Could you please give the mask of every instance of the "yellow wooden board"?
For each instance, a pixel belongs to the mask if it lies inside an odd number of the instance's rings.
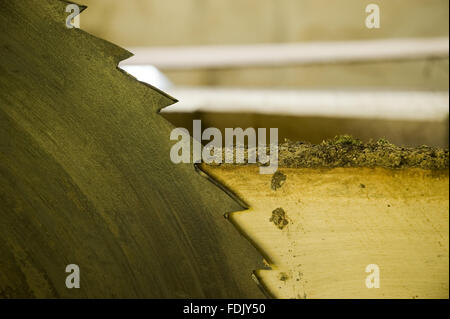
[[[280,168],[279,172],[285,175],[285,181],[275,191],[271,186],[273,175],[260,175],[257,166],[204,166],[203,169],[228,187],[250,206],[249,210],[231,214],[230,218],[264,255],[272,270],[260,270],[256,272],[257,277],[273,296],[279,298],[448,298],[449,280],[449,184],[448,171],[433,171],[414,168],[397,170],[380,168],[343,168],[323,169],[301,168]],[[366,266],[376,264],[379,268],[380,288],[367,288],[366,279],[372,272],[366,273]],[[281,229],[271,221],[272,213],[276,208],[283,208],[288,223]]]

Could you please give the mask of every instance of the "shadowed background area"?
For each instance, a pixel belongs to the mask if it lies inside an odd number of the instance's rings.
[[[278,127],[281,140],[285,138],[315,142],[343,133],[350,133],[362,139],[385,137],[397,144],[412,146],[424,144],[439,146],[448,146],[448,112],[432,119],[420,119],[421,111],[404,109],[405,117],[392,118],[379,116],[372,121],[364,113],[366,106],[363,99],[352,95],[352,91],[377,92],[440,92],[444,97],[448,90],[448,54],[406,57],[429,44],[405,47],[403,57],[353,61],[354,48],[344,52],[351,57],[343,61],[283,63],[283,57],[290,55],[290,49],[279,45],[325,43],[331,56],[337,51],[333,46],[349,42],[359,46],[366,40],[394,40],[388,45],[395,47],[397,40],[448,39],[448,0],[419,1],[390,0],[374,1],[348,0],[341,1],[309,0],[242,0],[220,1],[196,0],[176,1],[150,0],[123,1],[115,0],[85,0],[89,8],[81,19],[81,28],[128,48],[146,65],[155,65],[170,82],[158,80],[143,80],[158,87],[162,87],[181,101],[170,108],[164,116],[175,125],[190,128],[193,118],[202,119],[205,127]],[[317,90],[317,101],[321,100],[322,91],[335,90],[346,90],[355,107],[353,113],[341,116],[326,113],[331,104],[323,102],[317,114],[304,114],[304,103],[289,100],[281,94],[287,89],[296,91]],[[260,112],[260,103],[249,103],[239,112],[226,110],[227,97],[223,98],[217,94],[214,100],[203,101],[206,94],[211,95],[211,89],[233,88],[242,92],[244,101],[248,96],[247,89],[256,89],[264,95],[265,90],[280,90],[279,104],[289,104],[292,111],[287,114],[273,105],[270,114]],[[236,46],[249,46],[251,51],[254,45],[266,45],[272,47],[280,58],[276,65],[269,63],[247,65],[239,61],[244,54],[252,54],[247,51],[236,51]],[[380,29],[368,29],[365,24],[366,15],[365,8],[370,2],[380,6]],[[165,57],[170,63],[161,66],[157,64],[155,52],[163,48],[170,51]],[[191,61],[203,59],[222,61],[209,66],[186,67]],[[397,100],[385,99],[378,114],[387,114],[386,110],[395,109]],[[403,103],[419,103],[423,109],[436,107],[433,101],[415,99]],[[448,98],[443,98],[436,106],[441,110],[448,107]],[[257,47],[254,52],[264,57],[271,54]],[[416,119],[411,120],[408,112],[417,114]],[[212,55],[208,49],[220,49]],[[187,48],[195,50],[176,54]],[[222,64],[227,57],[232,63]],[[186,102],[190,106],[188,111],[183,106]],[[134,61],[123,61],[123,66]],[[185,67],[176,67],[177,61]],[[218,111],[217,103],[223,107]],[[224,46],[231,51],[223,51]]]

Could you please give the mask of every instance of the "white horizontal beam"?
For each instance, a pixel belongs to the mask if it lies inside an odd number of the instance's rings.
[[[449,56],[449,38],[435,38],[415,39],[393,39],[333,42],[317,42],[270,44],[226,46],[169,47],[129,48],[129,50],[136,55],[122,62],[122,65],[151,65],[163,69],[185,69],[242,67],[259,66],[274,66],[300,64],[331,63],[404,59],[437,58],[444,58]]]
[[[393,91],[360,91],[284,90],[231,89],[223,88],[171,88],[166,91],[180,101],[162,110],[163,113],[176,112],[214,112],[237,113],[251,113],[302,116],[334,117],[343,118],[360,118],[423,121],[444,121],[449,115],[449,92]]]

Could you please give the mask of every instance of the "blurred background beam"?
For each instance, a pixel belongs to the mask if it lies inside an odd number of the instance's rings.
[[[449,53],[449,40],[446,36],[437,38],[409,39],[388,39],[330,42],[319,42],[272,44],[244,45],[232,46],[228,45],[185,47],[137,47],[128,49],[136,55],[122,63],[125,65],[143,65],[150,64],[160,68],[169,70],[174,69],[223,68],[258,66],[276,66],[300,64],[335,63],[346,63],[374,61],[432,58],[447,58]]]
[[[402,120],[442,121],[448,117],[448,109],[449,99],[448,92],[404,91],[312,90],[284,90],[221,88],[206,87],[202,88],[189,88],[177,87],[168,89],[169,94],[177,97],[179,102],[162,110],[163,113],[176,112],[235,112],[305,116],[316,116],[350,118],[362,118]]]

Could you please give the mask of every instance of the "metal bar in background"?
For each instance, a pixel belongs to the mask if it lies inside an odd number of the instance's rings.
[[[163,109],[163,113],[179,112],[183,113],[202,112],[214,112],[270,114],[285,115],[334,117],[341,118],[359,118],[400,120],[443,121],[448,117],[449,96],[447,92],[407,91],[386,91],[334,90],[288,90],[217,88],[192,88],[175,87],[167,89],[168,93],[177,98],[179,102]]]
[[[220,46],[174,47],[127,48],[136,55],[122,62],[121,65],[152,65],[158,68],[167,69],[229,68],[234,67],[269,66],[277,66],[297,64],[335,63],[408,59],[439,58],[447,58],[449,54],[449,37],[433,38],[390,39],[328,42],[316,42],[250,45]]]

